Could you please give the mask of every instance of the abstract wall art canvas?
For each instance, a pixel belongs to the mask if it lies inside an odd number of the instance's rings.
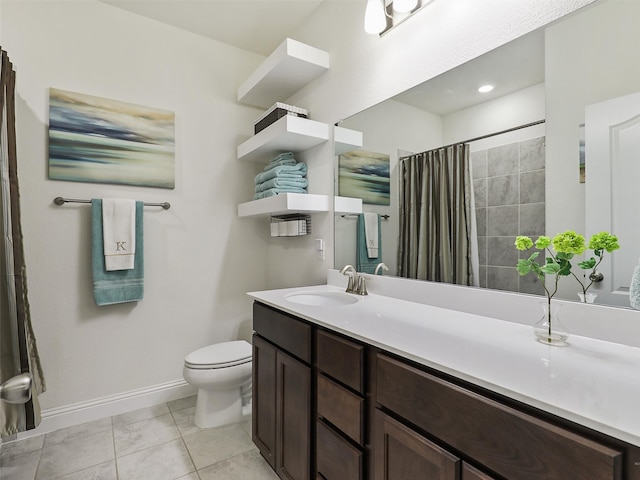
[[[339,156],[339,196],[361,198],[365,204],[390,205],[390,155],[361,150],[353,150]]]
[[[173,112],[77,93],[51,88],[49,108],[49,179],[59,180],[169,188],[175,188],[175,116]]]

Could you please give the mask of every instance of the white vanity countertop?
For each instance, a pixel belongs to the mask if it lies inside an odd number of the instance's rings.
[[[570,336],[568,347],[553,347],[536,342],[531,327],[492,318],[445,309],[380,295],[356,296],[358,302],[348,305],[318,307],[294,303],[285,298],[293,293],[314,292],[344,292],[342,288],[326,285],[253,292],[247,295],[258,301],[348,336],[467,381],[638,446],[640,441],[640,348],[578,336]]]

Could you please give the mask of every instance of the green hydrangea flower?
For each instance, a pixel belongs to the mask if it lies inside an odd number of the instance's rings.
[[[577,255],[581,254],[586,250],[585,237],[571,230],[568,230],[555,236],[552,241],[554,250],[560,253],[576,254]]]
[[[527,236],[517,236],[514,244],[516,248],[517,249],[522,251],[527,250],[533,246],[533,241]]]
[[[521,276],[532,272],[538,277],[549,301],[558,292],[558,281],[560,277],[573,276],[580,286],[584,294],[592,286],[593,282],[589,276],[590,283],[583,282],[579,276],[572,272],[572,261],[575,255],[581,255],[587,248],[584,236],[579,234],[572,230],[568,230],[558,234],[552,239],[547,236],[539,236],[535,243],[528,236],[517,236],[514,244],[518,250],[529,250],[534,244],[536,249],[547,252],[538,264],[537,259],[542,252],[535,252],[527,258],[519,258],[516,269]],[[595,256],[579,262],[578,266],[582,269],[589,270],[593,273],[597,273],[597,268],[603,260],[605,251],[609,253],[620,248],[617,237],[607,232],[601,232],[592,236],[587,247],[593,251]],[[553,282],[545,281],[546,275],[553,276]],[[554,252],[549,248],[552,244]]]
[[[611,234],[607,232],[603,231],[592,236],[589,243],[588,248],[594,250],[598,250],[600,251],[605,250],[610,253],[615,250],[620,249],[617,236]]]
[[[551,243],[551,239],[547,236],[539,236],[537,240],[536,239],[535,247],[538,249],[543,250],[548,247]]]

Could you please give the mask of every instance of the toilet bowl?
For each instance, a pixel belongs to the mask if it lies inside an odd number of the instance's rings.
[[[252,348],[250,343],[241,340],[220,343],[204,347],[188,354],[185,358],[183,370],[183,376],[186,382],[194,386],[198,389],[194,421],[195,425],[201,428],[209,428],[237,422],[242,419],[242,391],[246,392],[251,383],[252,367]]]

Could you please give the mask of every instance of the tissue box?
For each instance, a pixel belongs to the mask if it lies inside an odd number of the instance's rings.
[[[293,106],[279,102],[278,102],[258,118],[254,124],[254,134],[256,134],[278,120],[286,115],[290,115],[307,118],[308,112],[307,110],[302,108]]]

